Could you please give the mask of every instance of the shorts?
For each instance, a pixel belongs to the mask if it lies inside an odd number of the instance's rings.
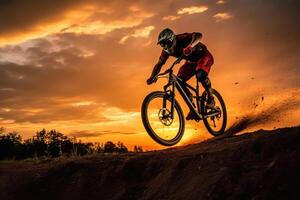
[[[187,61],[181,67],[178,72],[177,76],[183,80],[183,81],[187,81],[188,80],[193,76],[195,75],[198,70],[202,70],[209,74],[210,69],[214,62],[213,56],[212,56],[210,52],[207,51],[199,60],[195,62]]]

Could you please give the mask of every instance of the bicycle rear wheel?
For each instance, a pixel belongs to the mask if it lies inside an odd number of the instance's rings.
[[[153,92],[146,96],[143,102],[142,107],[142,112],[141,110],[143,124],[146,130],[152,139],[158,143],[165,146],[170,146],[174,145],[178,143],[182,137],[184,133],[184,128],[185,124],[182,110],[180,106],[176,100],[175,101],[173,119],[171,116],[171,99],[163,96],[165,96],[165,92],[156,91],[158,92]],[[165,97],[166,99],[166,105],[167,106],[163,107],[163,101]]]
[[[204,116],[203,120],[204,124],[207,129],[212,136],[217,136],[222,135],[225,131],[227,120],[227,113],[225,104],[223,99],[221,95],[214,89],[212,89],[212,94],[214,98],[216,104],[214,109],[210,109],[206,107],[207,92],[205,91],[203,92],[202,97],[201,106],[202,114],[203,116],[215,113],[217,112],[219,114],[214,116],[205,118]]]

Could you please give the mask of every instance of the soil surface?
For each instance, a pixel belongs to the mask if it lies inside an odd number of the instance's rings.
[[[65,158],[40,160],[0,161],[0,200],[20,199],[24,200],[31,199],[65,199],[77,200],[88,199],[123,200],[148,199],[160,200],[169,199],[181,199],[185,200],[204,199],[300,199],[300,125],[299,127],[285,128],[269,131],[261,130],[251,133],[211,139],[197,144],[163,150],[135,154],[131,153],[119,155],[96,155],[78,158]]]

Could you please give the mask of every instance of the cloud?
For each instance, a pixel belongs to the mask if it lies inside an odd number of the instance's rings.
[[[134,30],[133,33],[123,36],[121,40],[120,39],[119,43],[123,44],[131,37],[137,38],[139,37],[144,38],[148,38],[152,30],[156,29],[155,28],[154,26],[146,26],[148,27],[144,27],[139,29]]]
[[[166,16],[162,18],[163,20],[168,21],[173,21],[178,19],[182,16],[168,15],[170,16]]]
[[[0,25],[2,30],[0,34],[0,46],[11,44],[15,44],[35,38],[41,38],[59,32],[82,34],[105,34],[116,29],[128,28],[137,26],[141,24],[143,20],[152,17],[154,14],[137,6],[127,5],[129,3],[124,3],[116,6],[117,2],[113,1],[109,3],[88,1],[77,1],[73,3],[70,0],[68,4],[58,3],[57,8],[60,11],[56,13],[47,11],[52,8],[51,7],[52,2],[45,2],[45,4],[49,4],[49,9],[44,5],[37,4],[37,6],[32,6],[29,1],[25,6],[24,4],[16,5],[10,2],[8,6],[12,13],[15,13],[14,8],[25,7],[28,5],[29,10],[25,13],[36,12],[36,8],[44,10],[46,14],[42,14],[38,16],[31,14],[27,17],[22,18],[23,21],[18,21],[21,20],[5,10],[0,14],[0,18],[11,19],[7,21],[12,21],[11,25],[5,22],[0,21]],[[15,26],[14,21],[17,21],[19,26],[13,27]],[[123,8],[130,12],[122,12]],[[23,10],[18,13],[24,13]],[[35,18],[39,18],[38,22]],[[19,28],[23,26],[23,29]]]
[[[190,7],[182,8],[176,12],[178,13],[176,14],[184,15],[182,14],[187,14],[189,15],[198,13],[202,13],[208,10],[208,7],[206,6],[192,6]]]
[[[134,9],[129,15],[124,17],[121,19],[114,20],[108,21],[101,21],[101,18],[95,19],[91,21],[88,20],[78,24],[74,24],[68,28],[63,29],[62,32],[81,34],[105,34],[114,30],[118,29],[129,28],[137,26],[141,24],[143,20],[151,17],[155,14],[142,10],[138,9]],[[111,15],[111,13],[108,14]]]
[[[73,103],[70,105],[77,106],[87,106],[93,104],[93,102],[91,101],[82,101],[74,103]]]
[[[1,107],[6,109],[0,110],[0,116],[5,119],[13,119],[17,122],[31,122],[33,123],[48,122],[60,120],[72,120],[90,118],[105,119],[99,115],[95,117],[93,112],[100,112],[100,108],[99,104],[87,104],[75,91],[80,88],[80,83],[76,83],[76,79],[80,78],[76,64],[80,60],[89,59],[89,57],[83,57],[80,49],[72,47],[64,48],[58,48],[60,41],[52,41],[48,39],[40,39],[31,42],[31,46],[27,48],[13,48],[7,47],[0,49],[4,52],[6,48],[10,51],[15,51],[16,55],[20,54],[24,56],[25,63],[12,63],[11,60],[7,61],[3,60],[0,64],[0,93],[2,98],[0,99]],[[73,106],[81,104],[85,102],[85,106]],[[59,59],[63,59],[65,62],[59,62]],[[54,47],[58,51],[51,51]],[[8,108],[10,111],[6,112]],[[79,90],[85,90],[84,88]]]
[[[133,74],[131,64],[124,64],[125,56],[135,58],[135,52],[130,55],[126,54],[127,48],[119,45],[118,40],[120,34],[100,37],[84,35],[79,36],[73,33],[64,33],[55,36],[32,40],[19,45],[0,47],[0,52],[8,52],[16,57],[22,57],[24,61],[20,62],[11,58],[8,59],[4,57],[0,63],[0,116],[6,120],[14,119],[16,123],[48,123],[68,120],[73,121],[80,120],[84,123],[90,123],[94,121],[117,121],[121,122],[131,118],[129,116],[137,114],[125,112],[129,107],[133,108],[140,100],[133,95],[128,96],[128,92],[135,93],[139,92],[142,93],[146,92],[141,90],[142,84],[136,85],[136,78],[145,76],[137,70]],[[133,31],[132,37],[146,37],[148,33],[154,27],[147,27]],[[105,109],[113,106],[123,108],[125,111],[115,110],[111,113],[107,113]],[[114,55],[115,60],[111,60],[111,54],[117,48],[119,49]],[[140,52],[144,47],[142,46],[137,48]],[[99,40],[103,44],[99,46]],[[103,114],[107,115],[109,119],[104,116]],[[5,111],[10,108],[10,112]],[[123,96],[127,98],[119,98]]]
[[[222,13],[218,13],[213,16],[215,18],[216,22],[218,22],[230,19],[231,17],[232,19],[232,15],[228,13],[224,12]]]
[[[208,8],[207,6],[190,6],[192,7],[188,7],[182,8],[177,11],[177,15],[169,15],[162,18],[162,20],[167,21],[174,21],[181,18],[180,14],[181,15],[190,15],[200,13],[202,13],[209,9]]]
[[[219,0],[215,3],[218,4],[224,4],[227,3],[223,0]]]
[[[18,5],[11,3],[7,4],[8,8],[1,15],[0,13],[0,18],[7,19],[7,22],[2,23],[2,32],[0,35],[0,46],[8,44],[14,44],[39,37],[44,37],[51,34],[55,33],[62,29],[80,21],[81,21],[90,15],[90,13],[95,11],[96,7],[84,5],[78,1],[77,4],[74,4],[70,1],[65,1],[68,3],[58,3],[55,8],[52,3],[47,2],[42,3],[34,3],[26,2],[26,6],[22,3]],[[17,12],[19,14],[17,19],[13,14]],[[28,9],[27,11],[21,10],[23,5],[23,9]],[[12,13],[7,13],[10,11]]]

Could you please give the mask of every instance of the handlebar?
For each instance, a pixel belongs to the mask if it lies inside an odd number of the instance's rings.
[[[180,63],[183,58],[183,55],[180,56],[180,57],[175,60],[171,66],[172,67],[170,67],[166,70],[163,72],[156,75],[155,78],[159,78],[157,77],[162,76],[168,74],[171,70],[172,72],[173,67],[177,64]]]

